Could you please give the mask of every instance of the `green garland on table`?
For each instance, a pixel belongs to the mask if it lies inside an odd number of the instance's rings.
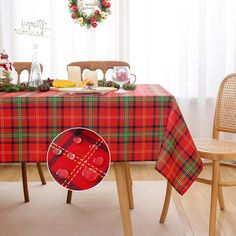
[[[47,80],[43,80],[43,84],[38,86],[38,87],[29,86],[28,83],[13,84],[9,83],[5,84],[0,84],[0,92],[12,92],[29,91],[33,91],[45,92],[49,90],[50,90],[50,86],[52,86],[52,81],[54,80],[48,79]],[[114,87],[118,89],[120,88],[119,84],[115,83],[111,81],[101,80],[98,81],[98,86],[101,87]],[[136,85],[132,84],[124,84],[123,87],[126,90],[134,90],[136,89]]]
[[[14,84],[10,83],[0,84],[0,92],[14,92],[29,91],[33,92],[34,91],[42,92],[46,92],[50,90],[50,79],[46,80],[43,80],[43,83],[37,87],[31,86],[27,83]]]
[[[102,80],[98,80],[98,86],[101,87],[114,87],[118,89],[120,88],[120,85],[111,81],[107,81],[104,79]],[[134,90],[136,89],[136,85],[134,84],[124,84],[123,86],[124,90]]]
[[[8,83],[10,84],[5,84],[0,86],[0,92],[13,92],[28,91],[36,91],[37,89],[36,87],[28,86],[29,85],[25,86],[21,84],[15,85],[16,84],[12,84]]]
[[[98,23],[102,22],[103,20],[107,19],[107,16],[111,14],[111,4],[109,0],[96,0],[99,2],[98,6],[94,6],[94,7],[93,11],[89,14],[86,13],[85,8],[83,4],[83,1],[77,0],[69,0],[68,6],[72,18],[75,22],[80,24],[80,26],[86,26],[88,29],[92,27],[95,28],[97,27]]]

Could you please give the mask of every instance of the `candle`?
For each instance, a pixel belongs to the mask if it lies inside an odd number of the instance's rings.
[[[78,87],[81,81],[81,68],[78,66],[68,66],[68,80],[70,80],[76,83],[76,87]]]
[[[94,71],[87,70],[84,74],[84,80],[87,79],[92,80],[94,82],[94,86],[98,86],[98,82],[97,73],[98,72]]]

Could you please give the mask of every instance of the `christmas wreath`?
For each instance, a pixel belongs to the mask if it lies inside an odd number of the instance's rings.
[[[107,16],[111,14],[111,4],[109,0],[69,0],[68,7],[72,18],[75,22],[80,24],[80,26],[85,26],[88,28],[92,28],[90,27],[96,28],[98,24],[107,18]]]

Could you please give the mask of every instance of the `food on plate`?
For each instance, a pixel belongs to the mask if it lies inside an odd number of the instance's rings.
[[[98,87],[104,87],[104,86],[106,82],[106,80],[104,79],[100,80],[98,80]]]
[[[68,80],[54,80],[52,84],[54,86],[52,87],[60,88],[75,87],[76,85],[76,83],[72,81]]]
[[[114,87],[114,83],[111,81],[106,81],[104,85],[104,87]]]
[[[86,80],[81,81],[79,85],[81,87],[91,87],[95,85],[93,80],[89,79],[84,79]]]

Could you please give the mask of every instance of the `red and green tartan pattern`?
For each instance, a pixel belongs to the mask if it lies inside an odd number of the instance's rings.
[[[171,107],[168,118],[164,133],[164,138],[161,146],[159,158],[157,160],[156,165],[156,169],[166,177],[173,186],[177,189],[179,193],[184,194],[188,190],[191,185],[203,168],[201,160],[198,158],[198,154],[194,143],[181,113],[175,99],[172,99],[170,106]]]
[[[19,162],[24,161],[31,162],[46,162],[46,152],[50,143],[56,135],[65,130],[74,127],[82,127],[92,129],[103,137],[110,148],[112,161],[116,162],[123,161],[157,161],[156,168],[159,171],[166,177],[182,195],[192,183],[201,171],[202,167],[202,162],[198,156],[190,134],[174,97],[159,85],[138,85],[136,90],[121,94],[112,92],[102,96],[94,95],[69,95],[63,92],[50,91],[45,93],[29,92],[7,93],[0,93],[0,151],[0,162]]]

